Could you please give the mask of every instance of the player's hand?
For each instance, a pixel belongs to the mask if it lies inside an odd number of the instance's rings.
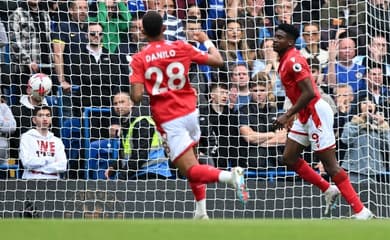
[[[193,33],[193,40],[198,41],[196,42],[202,43],[208,40],[209,40],[209,39],[206,33],[202,31],[196,31],[194,32]]]
[[[284,114],[280,116],[274,120],[273,125],[274,129],[276,130],[286,128],[284,129],[289,130],[292,126],[294,118],[294,116],[288,116],[287,112],[286,114],[285,112]]]

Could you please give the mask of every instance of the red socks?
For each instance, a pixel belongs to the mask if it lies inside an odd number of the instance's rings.
[[[198,201],[197,202],[206,198],[206,185],[204,184],[189,182],[191,188],[196,201]]]
[[[329,188],[330,184],[329,182],[328,182],[324,179],[316,172],[310,167],[306,161],[301,158],[295,163],[293,167],[294,171],[298,173],[301,178],[310,183],[318,187],[323,192],[324,192]]]
[[[351,206],[353,209],[355,213],[359,213],[363,208],[364,206],[353,187],[350,182],[347,173],[343,170],[345,169],[341,169],[336,175],[332,177],[332,181],[333,180],[340,191],[342,195],[345,199]]]
[[[219,180],[219,174],[222,171],[214,167],[207,165],[202,165],[198,164],[191,167],[187,172],[187,177],[189,181],[193,183],[204,184],[218,182]]]

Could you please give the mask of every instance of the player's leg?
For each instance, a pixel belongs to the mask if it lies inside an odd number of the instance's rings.
[[[301,178],[310,183],[320,188],[322,192],[325,192],[330,186],[329,182],[324,179],[302,158],[300,156],[304,148],[304,145],[291,138],[298,139],[293,137],[298,133],[293,134],[292,135],[290,131],[289,137],[287,140],[283,156],[283,161],[288,167],[290,169],[294,170]],[[304,135],[300,135],[298,136],[304,137]],[[303,143],[305,142],[301,141]]]
[[[309,122],[309,134],[312,145],[312,148],[323,165],[326,171],[336,185],[338,189],[332,188],[325,192],[325,198],[327,205],[325,214],[340,192],[341,194],[351,206],[355,213],[360,213],[363,209],[366,213],[364,206],[350,182],[347,174],[339,165],[336,158],[335,149],[335,137],[333,131],[333,114],[329,105],[323,101],[318,101],[315,106],[315,110]]]
[[[369,219],[375,216],[366,208],[365,208],[358,195],[354,189],[352,185],[346,172],[339,165],[335,156],[335,149],[331,149],[317,153],[318,158],[321,160],[326,171],[338,188],[345,200],[349,203],[356,214],[354,218],[361,219]]]
[[[212,166],[206,165],[200,165],[192,149],[198,141],[200,136],[200,131],[198,119],[198,113],[195,112],[188,115],[163,124],[162,127],[165,133],[166,133],[167,143],[170,149],[169,154],[171,159],[182,175],[186,176],[191,183],[198,184],[204,184],[216,182],[229,183],[235,188],[240,199],[245,203],[248,199],[248,192],[247,192],[243,176],[243,170],[240,168],[236,168],[232,169],[232,172],[224,171],[218,169]]]

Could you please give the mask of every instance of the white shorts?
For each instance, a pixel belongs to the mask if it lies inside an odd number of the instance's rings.
[[[198,110],[196,110],[189,114],[172,120],[161,124],[161,128],[162,128],[164,132],[162,135],[166,140],[169,148],[169,155],[172,162],[173,162],[189,149],[198,143],[200,138],[201,134],[199,123],[199,114]]]
[[[311,144],[311,149],[318,152],[323,151],[329,149],[335,148],[335,137],[333,127],[334,119],[333,112],[330,106],[324,100],[320,99],[314,106],[314,111],[311,115],[306,124],[302,124],[298,119],[294,121],[293,125],[287,137],[293,140],[304,146]],[[318,119],[319,121],[313,120],[313,115],[314,119]],[[317,118],[314,116],[319,116]]]

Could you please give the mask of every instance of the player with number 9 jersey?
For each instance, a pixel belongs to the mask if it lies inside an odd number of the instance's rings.
[[[131,61],[131,68],[130,83],[143,83],[150,98],[151,111],[154,119],[158,125],[173,119],[186,115],[195,111],[196,107],[197,96],[188,79],[188,74],[191,62],[201,64],[205,64],[208,58],[208,54],[200,51],[188,43],[181,41],[170,42],[165,40],[151,42],[140,52],[134,55]]]

